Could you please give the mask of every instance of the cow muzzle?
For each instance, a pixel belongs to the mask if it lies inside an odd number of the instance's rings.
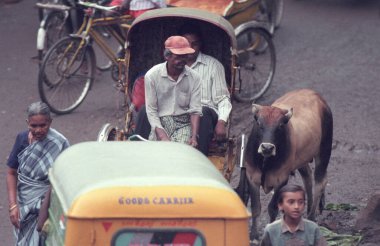
[[[258,153],[262,155],[264,156],[262,157],[266,157],[275,156],[276,154],[276,146],[274,144],[270,143],[261,143],[258,149]]]

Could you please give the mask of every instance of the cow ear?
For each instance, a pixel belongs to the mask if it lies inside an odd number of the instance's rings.
[[[291,109],[288,109],[287,113],[285,115],[284,122],[285,124],[288,123],[288,122],[292,116],[293,114],[293,108],[289,108]]]

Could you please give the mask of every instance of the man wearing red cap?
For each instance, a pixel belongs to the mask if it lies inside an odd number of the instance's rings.
[[[186,38],[179,36],[171,36],[165,42],[165,46],[164,55],[166,62],[154,66],[145,74],[145,88],[146,110],[151,129],[149,140],[173,141],[187,143],[197,148],[198,142],[197,138],[198,134],[199,121],[202,109],[201,105],[200,76],[186,65],[187,59],[187,55],[194,52]]]

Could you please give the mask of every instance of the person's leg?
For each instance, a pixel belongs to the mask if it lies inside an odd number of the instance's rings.
[[[202,116],[200,119],[198,144],[198,148],[203,154],[207,156],[208,152],[209,144],[212,139],[214,135],[214,129],[218,119],[218,116],[214,110],[210,108],[206,107],[202,107]]]
[[[146,139],[148,139],[151,130],[151,126],[148,120],[148,119],[145,106],[144,104],[137,113],[136,122],[135,134],[137,134]]]
[[[191,134],[191,128],[190,115],[188,114],[182,114],[184,115],[172,116],[172,118],[171,116],[173,125],[172,126],[164,125],[163,125],[166,130],[169,131],[171,129],[173,130],[169,132],[170,136],[171,141],[187,144],[189,143],[189,141]]]

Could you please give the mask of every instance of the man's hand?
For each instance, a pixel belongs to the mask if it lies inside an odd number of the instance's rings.
[[[225,140],[226,136],[226,122],[222,120],[218,120],[218,121],[215,128],[214,136],[217,141],[221,141]]]
[[[166,133],[164,129],[156,127],[155,129],[156,137],[157,135],[157,140],[162,141],[171,141],[167,134]]]
[[[196,148],[198,146],[197,137],[196,135],[192,136],[191,136],[188,142],[189,146],[190,144],[191,146]]]

